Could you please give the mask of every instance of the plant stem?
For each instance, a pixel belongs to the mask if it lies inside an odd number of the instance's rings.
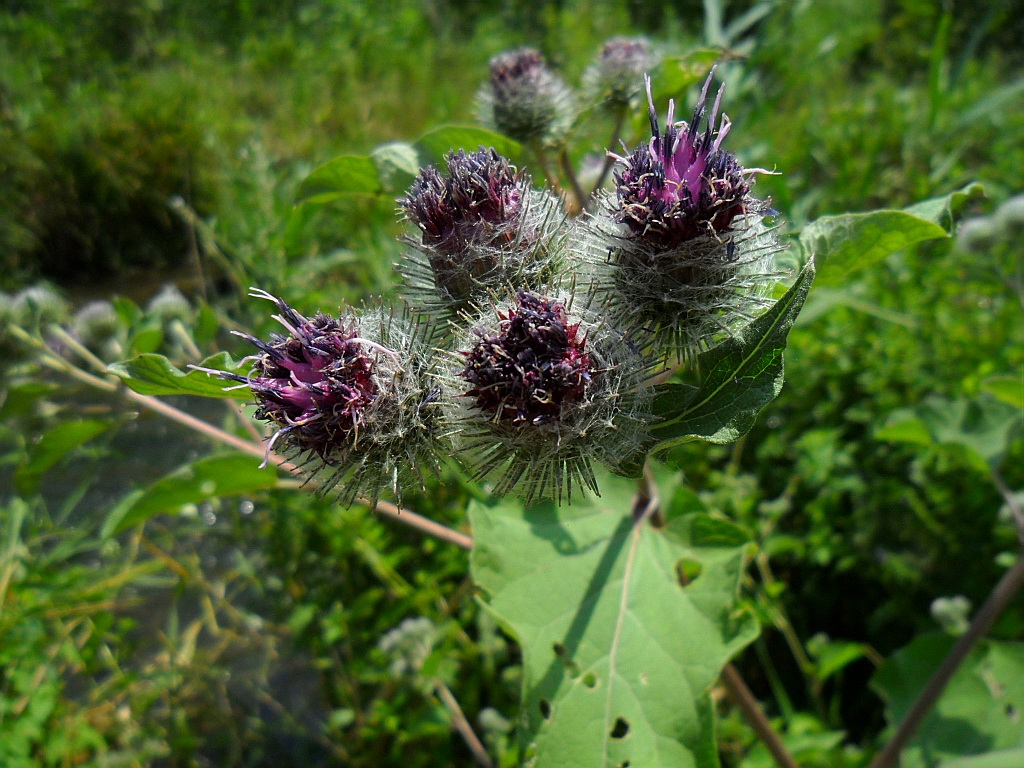
[[[882,751],[871,764],[871,768],[890,768],[896,765],[900,754],[913,736],[923,719],[933,707],[951,678],[969,652],[984,636],[998,617],[1024,584],[1024,550],[1022,550],[1013,566],[1005,573],[971,623],[966,633],[961,636],[940,665],[898,727],[896,732]]]
[[[562,172],[568,180],[576,202],[576,209],[581,212],[586,210],[588,199],[580,184],[567,151],[563,145],[559,153],[559,161]]]
[[[618,108],[616,113],[613,131],[606,156],[596,183],[592,190],[587,202],[588,209],[598,192],[601,190],[608,175],[615,162],[615,158],[611,153],[615,148],[620,139],[621,133],[624,123],[627,110],[625,106]]]
[[[740,709],[751,726],[765,745],[779,766],[783,768],[800,768],[795,760],[784,745],[757,701],[734,666],[730,662],[723,670],[721,677],[729,696]]]
[[[494,764],[484,746],[480,741],[451,691],[440,679],[434,681],[435,690],[439,698],[449,711],[452,717],[452,726],[463,739],[472,753],[475,760],[483,768],[495,768]]]
[[[540,142],[534,142],[530,145],[532,151],[536,158],[543,175],[546,183],[551,189],[557,193],[561,191],[559,186],[551,171],[546,153]]]

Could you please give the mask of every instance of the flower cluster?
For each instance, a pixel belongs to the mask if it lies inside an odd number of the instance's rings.
[[[745,169],[723,146],[731,124],[720,112],[722,90],[708,110],[709,75],[690,122],[675,122],[672,102],[662,131],[647,81],[652,137],[633,152],[616,158],[615,191],[600,195],[595,213],[570,219],[552,191],[534,189],[532,180],[492,148],[448,153],[444,170],[425,166],[397,205],[410,226],[401,267],[413,319],[371,311],[339,317],[319,314],[309,319],[263,291],[253,294],[275,302],[285,333],[266,342],[243,334],[257,349],[249,375],[218,374],[250,388],[261,416],[276,428],[266,450],[279,446],[326,474],[323,489],[339,488],[345,502],[398,485],[411,469],[436,469],[450,455],[461,461],[477,479],[491,481],[496,495],[517,491],[529,501],[571,499],[574,492],[599,492],[594,466],[599,463],[618,473],[636,475],[653,443],[655,375],[665,373],[670,354],[682,359],[723,339],[762,307],[779,243],[763,221],[769,207],[749,194],[758,169]],[[488,102],[495,126],[542,151],[562,113],[564,89],[535,50],[519,49],[492,60]],[[628,102],[638,89],[639,70],[653,59],[645,40],[611,40],[601,54],[599,74],[608,98]]]

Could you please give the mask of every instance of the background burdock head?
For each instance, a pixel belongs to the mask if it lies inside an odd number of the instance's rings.
[[[255,289],[250,295],[274,301],[281,313],[274,316],[289,332],[265,342],[249,334],[237,333],[258,348],[249,376],[219,371],[206,371],[248,386],[256,400],[256,417],[270,421],[277,430],[267,444],[267,455],[277,446],[309,468],[321,493],[337,492],[343,502],[349,504],[365,493],[375,502],[381,489],[390,486],[399,495],[398,474],[437,466],[433,443],[438,439],[436,402],[440,391],[427,372],[428,351],[422,337],[408,319],[377,311],[341,318],[319,313],[308,320],[279,298]]]
[[[449,405],[449,419],[477,477],[498,476],[494,492],[501,496],[517,488],[529,502],[547,498],[571,500],[573,485],[599,493],[590,461],[597,460],[618,471],[629,471],[642,461],[646,446],[649,398],[644,385],[652,365],[632,343],[602,321],[598,314],[568,298],[521,290],[512,300],[481,313],[457,342],[453,363],[446,372],[446,390],[457,395]]]
[[[597,253],[610,255],[609,262],[613,315],[630,329],[643,328],[684,358],[707,348],[715,338],[750,320],[766,303],[766,287],[775,279],[774,256],[781,247],[763,218],[771,212],[767,203],[749,195],[755,174],[767,171],[743,168],[734,155],[721,147],[732,126],[727,117],[718,115],[724,88],[720,89],[709,113],[706,101],[714,69],[701,91],[691,122],[674,122],[674,103],[670,101],[666,130],[660,128],[650,88],[650,79],[646,79],[652,138],[627,156],[618,158],[615,194],[606,196],[594,228]]]
[[[643,92],[644,75],[656,65],[657,59],[648,41],[641,37],[614,37],[605,43],[597,59],[588,67],[583,77],[583,89],[589,100],[598,102],[613,109],[630,108]]]
[[[481,119],[501,132],[523,143],[555,143],[565,136],[572,122],[573,100],[571,92],[562,80],[550,70],[539,52],[530,48],[521,48],[499,54],[490,61],[490,79],[480,93]]]
[[[405,240],[414,250],[401,266],[413,305],[457,311],[510,284],[532,286],[549,280],[560,249],[558,234],[566,219],[556,198],[548,192],[533,190],[530,180],[493,149],[481,147],[470,154],[462,150],[446,155],[447,176],[431,165],[422,170],[405,197],[397,201],[406,218],[418,228],[419,234]]]

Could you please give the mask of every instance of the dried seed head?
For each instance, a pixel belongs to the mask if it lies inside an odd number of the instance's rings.
[[[741,323],[749,321],[766,303],[766,288],[774,279],[774,255],[781,249],[772,229],[762,221],[771,211],[766,203],[749,196],[754,174],[766,171],[743,168],[732,154],[721,148],[731,126],[726,116],[718,120],[722,89],[708,114],[706,102],[713,70],[701,92],[691,123],[674,123],[674,104],[670,102],[667,126],[662,134],[647,81],[652,139],[619,161],[615,194],[604,197],[601,211],[593,226],[594,240],[591,246],[609,263],[606,285],[614,307],[614,316],[630,330],[644,328],[683,357],[699,352]]]
[[[521,48],[497,55],[490,61],[490,81],[480,94],[481,116],[484,121],[503,133],[523,143],[539,142],[558,142],[569,129],[572,119],[572,94],[562,80],[550,71],[540,53],[532,48]]]
[[[646,39],[641,37],[615,37],[605,43],[599,56],[583,75],[584,91],[590,101],[599,102],[614,109],[627,108],[639,99],[643,90],[643,76],[656,65],[657,59]]]
[[[457,312],[493,293],[501,293],[509,286],[534,286],[551,280],[566,217],[552,194],[533,190],[529,179],[494,150],[481,147],[478,151],[450,153],[447,157],[447,177],[431,165],[423,170],[399,205],[407,217],[419,230],[419,236],[407,239],[414,250],[400,267],[407,280],[410,302],[421,309]]]
[[[641,460],[646,447],[649,398],[643,386],[652,365],[635,346],[586,308],[575,308],[571,300],[521,290],[515,298],[479,316],[457,346],[456,361],[447,372],[448,390],[461,395],[450,407],[450,420],[477,476],[498,475],[495,493],[502,495],[518,488],[529,502],[545,498],[571,498],[574,484],[598,492],[591,461],[596,460],[618,471],[625,471]]]
[[[256,417],[269,421],[278,429],[267,445],[267,453],[277,446],[309,467],[322,494],[337,490],[343,502],[349,504],[365,493],[375,502],[380,490],[390,485],[398,495],[398,474],[436,465],[433,442],[438,438],[436,403],[439,397],[438,385],[428,376],[425,344],[407,319],[376,313],[339,319],[322,313],[307,319],[281,300],[259,290],[250,295],[274,301],[281,313],[275,317],[289,333],[274,336],[268,343],[242,332],[238,334],[258,348],[249,376],[206,370],[249,387],[257,403]]]

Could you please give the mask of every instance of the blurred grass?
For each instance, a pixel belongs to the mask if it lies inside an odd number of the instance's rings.
[[[900,206],[983,179],[993,205],[1019,189],[1024,152],[1022,17],[1011,2],[947,5],[921,0],[821,3],[417,1],[390,4],[183,0],[74,0],[66,3],[8,2],[0,12],[0,288],[15,292],[43,276],[61,284],[77,302],[122,291],[141,302],[172,278],[203,308],[187,329],[212,351],[226,342],[208,327],[253,313],[244,291],[257,284],[310,311],[389,292],[397,229],[391,201],[362,200],[307,218],[292,216],[295,185],[315,165],[337,154],[367,152],[382,142],[414,138],[440,121],[473,121],[472,99],[492,54],[523,42],[535,45],[574,79],[608,36],[644,32],[671,54],[712,43],[726,47],[730,144],[747,165],[779,170],[757,182],[794,229],[824,213]],[[278,490],[255,498],[251,515],[226,502],[155,520],[116,541],[96,537],[105,513],[121,495],[208,449],[177,429],[143,418],[70,453],[58,467],[66,487],[23,499],[5,490],[0,511],[0,765],[406,765],[469,764],[430,690],[393,675],[379,638],[409,617],[427,617],[437,630],[431,670],[452,687],[471,719],[492,707],[514,719],[518,651],[478,609],[466,578],[465,554],[381,523],[363,509],[343,511],[303,494]],[[785,391],[750,436],[735,448],[692,446],[675,457],[707,502],[756,530],[777,571],[776,598],[803,639],[819,633],[871,643],[885,654],[931,624],[926,607],[936,595],[965,594],[978,604],[999,573],[995,558],[1014,544],[994,487],[954,451],[920,451],[875,440],[872,430],[894,410],[933,395],[974,396],[989,375],[1018,375],[1024,362],[1021,316],[1005,286],[947,243],[934,243],[890,260],[845,288],[876,314],[838,306],[792,333]],[[0,478],[26,462],[37,435],[67,417],[121,412],[106,396],[37,387],[39,370],[2,337],[5,378],[0,430]],[[882,727],[879,702],[852,676],[827,688],[834,709],[820,718],[865,747]],[[458,477],[411,501],[417,510],[457,525],[468,494]],[[122,350],[147,343],[185,361],[168,328],[121,305],[134,330],[116,339]],[[770,628],[761,642],[793,690],[801,677]],[[484,734],[511,766],[517,750],[497,717]],[[770,697],[768,673],[752,662],[744,670],[760,696]],[[1024,618],[1018,609],[998,628],[1004,637],[1020,637]],[[1024,486],[1019,451],[1005,462],[1010,486]],[[608,130],[602,125],[588,148],[598,151]],[[812,709],[809,696],[794,692],[797,708]]]

